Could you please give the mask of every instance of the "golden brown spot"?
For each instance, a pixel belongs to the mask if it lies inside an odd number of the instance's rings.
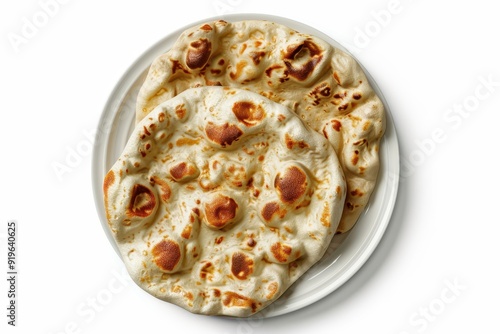
[[[251,238],[247,241],[247,245],[250,247],[254,247],[256,245],[256,241],[252,238]]]
[[[349,210],[353,211],[354,207],[352,203],[348,202],[346,202],[346,206]]]
[[[211,43],[206,39],[200,39],[200,40],[192,42],[186,56],[186,64],[189,68],[193,69],[202,68],[207,62],[211,54]]]
[[[285,142],[288,149],[292,149],[296,146],[297,146],[302,149],[304,148],[308,148],[309,146],[306,142],[302,141],[294,141],[294,140],[287,132],[285,135]]]
[[[325,97],[326,97],[330,96],[331,92],[331,89],[327,82],[326,84],[325,82],[321,84],[313,89],[309,94],[311,96],[316,96],[321,95]]]
[[[205,77],[206,85],[209,86],[222,86],[221,82],[219,81],[212,81],[206,78]],[[195,87],[200,87],[199,85]]]
[[[353,155],[351,159],[352,164],[355,165],[358,163],[359,157],[359,151],[356,150]]]
[[[351,196],[356,196],[361,197],[365,194],[363,192],[358,189],[355,189],[350,192]]]
[[[221,58],[218,62],[218,65],[222,66],[222,64],[223,66],[225,62],[224,59]]]
[[[187,299],[192,301],[194,298],[191,292],[188,292],[184,294],[184,297],[188,298]]]
[[[352,114],[348,114],[347,117],[351,120],[353,127],[357,127],[358,125],[362,120],[360,117],[354,116]]]
[[[338,85],[341,85],[341,82],[339,77],[337,73],[337,72],[334,71],[333,76]]]
[[[243,54],[247,47],[247,45],[248,44],[244,43],[241,45],[240,52],[239,50],[240,55]]]
[[[220,290],[216,289],[212,290],[214,291],[214,296],[216,297],[220,297],[221,295],[221,294]]]
[[[104,198],[105,206],[106,216],[108,220],[109,221],[111,217],[108,208],[108,192],[110,187],[111,187],[115,180],[115,176],[113,171],[111,169],[106,175],[104,179],[103,186]]]
[[[252,151],[245,147],[242,148],[242,149],[246,154],[250,155],[254,155],[255,153],[255,151]]]
[[[344,104],[338,107],[339,112],[340,111],[344,111],[348,109],[349,105],[348,104]]]
[[[221,244],[223,242],[224,238],[224,236],[220,236],[216,238],[215,241],[216,244]]]
[[[161,112],[162,113],[159,113],[158,117],[158,121],[161,122],[163,122],[164,121],[166,116],[165,113]]]
[[[259,65],[262,59],[266,54],[265,52],[261,51],[259,52],[251,52],[250,55],[255,65]]]
[[[307,187],[307,182],[306,175],[303,170],[295,166],[294,166],[288,168],[282,177],[278,172],[275,179],[275,187],[279,194],[282,201],[286,203],[291,204],[298,200],[305,192]]]
[[[193,225],[189,224],[187,225],[186,225],[181,234],[181,238],[182,237],[185,239],[189,239],[191,235],[192,230],[192,226]]]
[[[338,186],[336,188],[336,194],[339,195],[341,194],[341,188],[342,187]]]
[[[200,278],[205,279],[207,279],[211,281],[213,277],[214,269],[215,269],[211,262],[206,262],[203,266],[200,271]]]
[[[104,179],[103,186],[103,190],[106,197],[108,192],[108,191],[110,187],[111,187],[115,180],[115,175],[113,171],[111,169],[106,175]]]
[[[255,125],[265,117],[265,113],[260,105],[256,106],[256,105],[249,101],[243,101],[241,102],[236,102],[233,106],[232,110],[238,120],[243,123],[247,126],[250,127]]]
[[[278,261],[283,263],[287,262],[290,255],[292,251],[292,248],[286,245],[282,245],[279,241],[271,246],[271,251],[274,256]]]
[[[156,200],[154,195],[152,191],[147,187],[143,185],[139,184],[135,184],[131,192],[129,205],[127,209],[127,215],[130,216],[146,217],[150,215],[153,211],[156,204]]]
[[[236,212],[238,208],[237,204],[232,198],[222,195],[218,195],[211,203],[205,205],[205,213],[208,225],[214,228],[220,229],[232,222],[236,216]]]
[[[266,75],[269,77],[271,77],[272,73],[273,70],[282,68],[283,66],[275,64],[276,65],[272,65],[265,70]]]
[[[211,31],[212,29],[212,27],[208,24],[205,24],[199,28],[206,31]]]
[[[271,299],[272,299],[278,290],[278,283],[276,282],[272,282],[267,286],[267,290],[270,292],[266,295],[266,299],[270,300]]]
[[[250,177],[250,178],[247,182],[246,186],[248,187],[252,187],[253,185],[253,181],[254,181],[253,177]]]
[[[236,64],[236,71],[234,72],[230,72],[229,74],[232,80],[236,80],[242,75],[243,71],[243,70],[247,64],[247,62],[245,61],[240,61],[240,62]]]
[[[150,179],[150,183],[153,187],[156,183],[160,188],[160,197],[164,202],[168,201],[171,195],[171,190],[167,182],[163,180],[156,176],[154,176]]]
[[[226,145],[231,145],[233,142],[238,140],[244,133],[235,125],[230,124],[226,123],[222,125],[216,125],[211,122],[209,122],[205,129],[206,134],[209,139],[214,142],[222,146],[222,147],[226,147]]]
[[[286,115],[285,117],[283,114],[279,114],[281,115],[278,115],[278,121],[281,122],[286,119]]]
[[[318,240],[318,239],[313,233],[309,232],[309,234],[308,234],[310,238],[315,239],[313,240]]]
[[[171,272],[176,266],[179,262],[181,257],[180,247],[177,243],[171,240],[163,240],[155,245],[152,250],[153,259],[157,266],[163,270]]]
[[[228,291],[224,293],[224,297],[223,302],[224,306],[229,307],[237,307],[250,308],[252,309],[252,313],[255,313],[257,309],[257,303],[249,297],[243,296],[234,292]]]
[[[245,280],[248,276],[252,274],[253,270],[253,264],[254,266],[253,260],[244,254],[240,252],[233,253],[231,264],[231,271],[233,275],[237,278],[241,280]]]
[[[336,120],[332,120],[332,127],[335,131],[340,132],[342,125],[340,121]]]
[[[326,131],[326,126],[328,125],[326,125],[324,126],[322,131],[325,138],[328,139],[329,139],[327,129]]]
[[[285,61],[284,62],[287,68],[289,75],[294,77],[300,81],[304,81],[313,72],[315,68],[322,58],[322,53],[319,47],[310,40],[306,40],[303,44],[288,47],[287,52],[284,56]],[[303,59],[307,59],[306,63]],[[296,64],[292,64],[291,60],[292,61]]]
[[[195,145],[199,143],[200,139],[182,138],[178,139],[176,142],[177,147],[178,146],[185,146],[183,145],[191,146]]]
[[[170,169],[170,174],[176,181],[180,181],[193,176],[197,174],[197,169],[193,165],[189,163],[181,162]]]
[[[265,157],[262,155],[261,154],[258,158],[258,161],[262,162],[262,160],[263,162]]]
[[[289,271],[292,271],[298,268],[298,264],[297,261],[292,261],[294,262],[290,262],[288,268],[289,266]]]
[[[281,208],[280,207],[278,203],[274,202],[268,202],[264,207],[261,212],[262,217],[268,222],[272,220],[273,216],[276,215],[282,218],[286,215],[286,210]]]
[[[284,56],[285,60],[286,59],[292,60],[297,58],[298,57],[304,56],[304,52],[306,49],[311,57],[316,56],[321,54],[321,51],[318,46],[311,41],[307,40],[302,43],[303,44],[297,45],[292,45],[287,48],[287,52]]]
[[[331,225],[330,220],[330,211],[328,202],[325,202],[324,205],[321,218],[320,220],[323,226],[328,227],[332,226]]]
[[[359,93],[354,93],[353,96],[354,99],[357,100],[361,99],[362,95]]]
[[[319,92],[321,95],[326,97],[330,96],[331,92],[331,88],[329,86],[325,86],[327,87],[322,88]]]
[[[179,70],[187,74],[191,73],[186,69],[184,67],[178,60],[171,60],[172,62],[172,73],[174,74]],[[161,92],[160,90],[159,94]]]
[[[175,111],[176,114],[179,119],[183,119],[184,118],[186,113],[186,109],[184,108],[184,104],[176,106]]]

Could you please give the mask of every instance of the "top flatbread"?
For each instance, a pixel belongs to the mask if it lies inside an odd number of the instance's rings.
[[[385,117],[383,105],[372,89],[363,71],[353,58],[318,38],[295,31],[282,25],[265,21],[245,21],[230,23],[221,20],[194,27],[182,33],[172,48],[153,62],[138,97],[136,113],[137,122],[143,119],[154,107],[191,87],[219,85],[242,88],[256,92],[288,107],[310,126],[329,140],[337,153],[346,178],[348,191],[340,224],[337,232],[341,233],[350,230],[367,204],[376,182],[379,166],[379,143],[385,129]]]
[[[121,156],[105,177],[103,188],[107,220],[128,271],[136,283],[154,296],[181,306],[192,312],[214,315],[248,316],[262,309],[278,298],[287,288],[323,256],[330,243],[340,219],[345,195],[345,182],[340,165],[332,147],[325,138],[303,124],[297,116],[285,107],[253,92],[219,87],[203,87],[190,89],[161,104],[136,126]]]

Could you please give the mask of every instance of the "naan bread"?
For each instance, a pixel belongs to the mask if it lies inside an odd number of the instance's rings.
[[[204,87],[190,89],[161,104],[137,125],[119,159],[107,174],[103,185],[106,214],[109,225],[130,275],[139,286],[156,297],[178,305],[192,312],[213,315],[248,316],[262,309],[278,298],[290,285],[320,259],[330,244],[340,219],[346,191],[343,173],[333,148],[325,138],[303,124],[299,118],[285,107],[253,92],[219,87]]]
[[[342,233],[351,229],[367,204],[375,185],[379,168],[379,143],[385,128],[385,118],[383,105],[372,89],[363,71],[353,58],[316,37],[297,32],[282,25],[265,21],[244,21],[232,23],[217,21],[194,27],[182,33],[170,51],[157,58],[152,65],[138,96],[136,118],[138,122],[160,103],[191,87],[220,85],[247,89],[256,92],[288,107],[310,126],[329,140],[338,154],[347,182],[348,191],[342,218],[337,232]]]

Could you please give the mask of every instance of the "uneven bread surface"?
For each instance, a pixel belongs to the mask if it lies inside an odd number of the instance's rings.
[[[308,127],[288,108],[250,91],[224,87],[202,87],[189,89],[158,106],[138,123],[121,156],[106,175],[103,186],[107,220],[131,277],[142,288],[158,298],[178,305],[192,312],[213,315],[248,316],[262,309],[274,301],[295,281],[323,256],[335,232],[341,216],[346,190],[343,172],[332,146],[325,138]]]
[[[308,125],[328,139],[337,153],[347,181],[347,195],[341,220],[337,232],[342,233],[351,229],[366,206],[376,183],[379,166],[379,145],[385,129],[385,114],[383,104],[371,87],[362,69],[352,57],[316,37],[299,32],[282,25],[266,21],[251,20],[232,23],[220,20],[199,25],[183,32],[170,50],[155,60],[139,93],[136,112],[137,121],[141,120],[158,105],[187,89],[200,86],[226,86],[250,90],[288,107]]]

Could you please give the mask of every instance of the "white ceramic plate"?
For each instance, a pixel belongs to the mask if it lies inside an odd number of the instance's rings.
[[[291,312],[312,304],[335,290],[355,274],[370,256],[382,237],[390,220],[397,194],[399,175],[399,155],[397,135],[389,108],[379,88],[367,71],[363,68],[371,84],[384,103],[387,113],[387,127],[380,149],[381,166],[378,182],[367,207],[355,226],[349,233],[335,236],[324,257],[293,285],[275,302],[259,313],[260,317],[271,317]],[[110,96],[101,117],[94,147],[92,171],[94,197],[97,211],[105,232],[115,251],[119,254],[117,247],[107,225],[103,203],[102,185],[104,176],[121,154],[132,131],[135,123],[135,103],[138,92],[145,78],[150,65],[156,57],[170,49],[181,32],[192,26],[219,19],[234,21],[256,19],[272,21],[285,25],[299,31],[319,37],[345,52],[350,53],[332,38],[309,26],[285,18],[259,14],[235,14],[222,17],[209,18],[191,24],[171,33],[147,50],[128,70],[119,81]]]

